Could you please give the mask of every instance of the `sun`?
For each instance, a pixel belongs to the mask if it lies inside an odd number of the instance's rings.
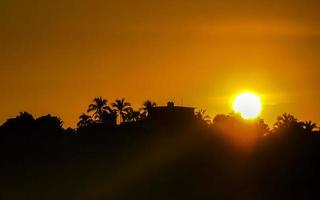
[[[235,97],[233,101],[233,109],[235,112],[240,114],[242,118],[250,120],[250,119],[254,119],[258,117],[260,115],[262,108],[261,100],[259,96],[253,93],[249,92],[244,92]]]

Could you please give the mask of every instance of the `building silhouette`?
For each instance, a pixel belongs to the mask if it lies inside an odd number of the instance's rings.
[[[159,106],[151,108],[149,112],[148,117],[151,122],[158,123],[162,125],[183,124],[193,122],[195,121],[195,117],[194,112],[195,108],[191,107],[177,106],[174,105],[174,102],[169,102],[168,101],[167,106]]]

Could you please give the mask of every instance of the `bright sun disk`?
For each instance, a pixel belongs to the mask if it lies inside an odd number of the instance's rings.
[[[242,118],[247,119],[253,119],[258,117],[262,109],[261,101],[260,97],[253,93],[247,92],[243,93],[242,93],[235,97],[235,98],[233,101],[233,108],[235,112],[240,114]]]

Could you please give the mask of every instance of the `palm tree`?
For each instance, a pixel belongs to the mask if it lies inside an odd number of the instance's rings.
[[[91,116],[84,113],[81,115],[80,114],[79,121],[77,124],[78,128],[81,128],[86,127],[91,124],[93,123],[92,117]]]
[[[143,104],[142,110],[144,111],[143,114],[144,116],[148,116],[148,115],[152,109],[153,108],[157,106],[158,105],[154,102],[150,100],[146,100]]]
[[[120,123],[124,121],[126,115],[129,111],[129,110],[133,108],[131,108],[131,104],[128,102],[126,102],[124,98],[120,99],[116,99],[114,103],[112,103],[112,107],[113,107],[115,112],[118,114],[120,121]]]
[[[142,119],[143,118],[143,114],[138,111],[136,111],[132,109],[128,109],[128,110],[125,116],[124,120],[127,122],[136,122]]]
[[[298,121],[294,116],[290,114],[285,113],[283,114],[277,118],[277,122],[274,125],[275,129],[286,129],[292,127],[294,125],[298,125]]]
[[[311,121],[306,121],[302,123],[303,128],[309,133],[312,133],[313,132],[316,127],[317,129],[317,124]]]
[[[195,115],[196,119],[206,122],[209,122],[210,120],[210,119],[209,115],[206,114],[206,110],[202,109],[201,109],[197,111],[196,110]]]
[[[90,112],[94,112],[93,114],[93,118],[99,122],[101,122],[103,113],[111,110],[109,106],[107,104],[107,100],[102,98],[101,96],[93,99],[94,103],[90,104],[87,111],[88,113]]]

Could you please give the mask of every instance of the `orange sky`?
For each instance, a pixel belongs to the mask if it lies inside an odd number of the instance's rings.
[[[27,111],[33,113],[36,117],[48,113],[60,116],[65,122],[65,126],[74,126],[79,116],[95,96],[102,96],[111,101],[118,97],[125,97],[137,107],[146,99],[151,99],[163,105],[169,100],[173,100],[180,104],[182,98],[184,105],[207,109],[208,113],[212,116],[218,113],[227,113],[231,111],[229,99],[240,90],[247,89],[255,91],[263,96],[265,105],[262,115],[269,123],[273,123],[278,115],[284,112],[292,113],[302,120],[310,119],[320,123],[318,86],[320,70],[320,20],[319,3],[315,0],[266,1],[242,0],[207,1],[203,0],[158,0],[107,1],[89,0],[80,1],[56,0],[1,0],[0,5],[0,76],[1,106],[0,123],[9,117],[16,116],[19,111]]]

